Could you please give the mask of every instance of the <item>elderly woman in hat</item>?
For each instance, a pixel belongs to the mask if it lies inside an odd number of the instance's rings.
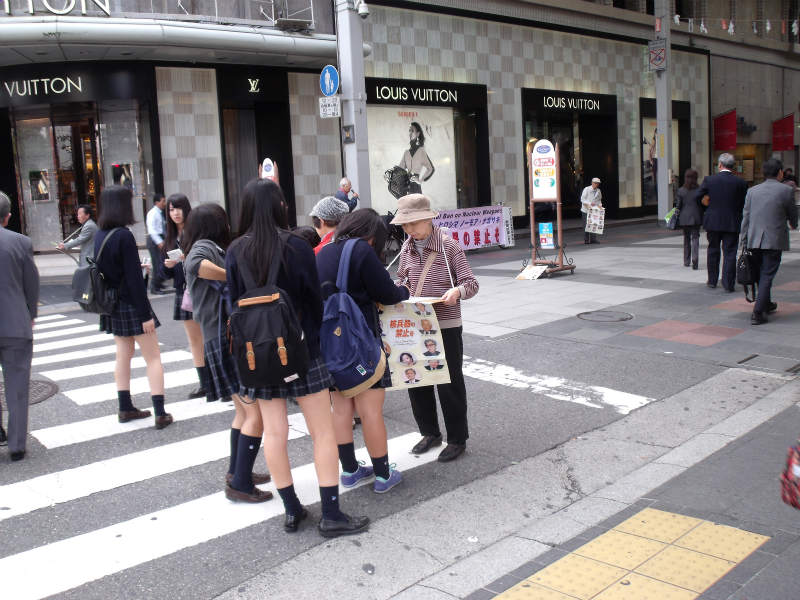
[[[321,249],[333,241],[336,228],[343,217],[350,212],[348,205],[332,196],[326,196],[316,203],[309,214],[312,219],[313,226],[321,239],[320,243],[314,248],[315,255],[319,253]]]
[[[401,249],[398,272],[400,283],[409,287],[413,297],[440,297],[442,302],[434,305],[444,345],[445,360],[450,376],[450,383],[436,386],[447,433],[447,445],[438,456],[438,462],[448,462],[457,458],[464,452],[469,434],[468,429],[466,389],[462,370],[463,348],[460,302],[477,294],[479,285],[459,244],[431,222],[438,214],[430,208],[430,200],[424,194],[410,194],[399,199],[397,212],[391,223],[402,227],[408,236]],[[412,448],[412,453],[421,454],[443,442],[438,420],[434,385],[409,389],[412,411],[423,438]]]

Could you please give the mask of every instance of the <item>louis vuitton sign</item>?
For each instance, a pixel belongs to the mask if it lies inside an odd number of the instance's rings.
[[[106,15],[110,17],[110,0],[24,0],[16,2],[12,2],[12,0],[0,0],[0,6],[6,15],[12,15],[12,8],[17,8],[32,15],[40,13],[47,13],[60,16],[78,13],[82,15],[87,15],[88,8],[96,8]],[[54,6],[50,3],[63,4],[63,6]]]

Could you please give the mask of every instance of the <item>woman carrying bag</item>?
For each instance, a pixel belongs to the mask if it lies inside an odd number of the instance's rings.
[[[395,286],[379,255],[384,247],[388,233],[383,218],[373,209],[357,209],[343,218],[336,230],[334,243],[327,245],[317,255],[318,274],[324,298],[337,291],[336,284],[340,261],[346,240],[358,240],[353,248],[346,291],[357,304],[375,338],[375,346],[381,346],[380,328],[376,303],[392,305],[409,298],[409,290],[403,286]],[[377,493],[386,493],[402,481],[402,473],[389,465],[387,433],[382,411],[385,398],[385,388],[391,387],[392,383],[388,366],[386,366],[382,378],[370,388],[351,397],[346,397],[337,391],[332,392],[334,425],[342,470],[339,483],[347,489],[375,475],[373,490]],[[353,433],[354,407],[358,410],[362,422],[363,434],[372,465],[367,467],[356,460]]]
[[[437,459],[441,462],[452,461],[464,453],[469,435],[468,429],[466,389],[462,370],[463,346],[460,301],[473,297],[480,289],[460,245],[433,224],[432,220],[438,214],[430,209],[430,200],[422,194],[411,194],[398,199],[399,206],[391,225],[401,225],[408,237],[402,246],[397,274],[400,284],[407,286],[415,297],[440,297],[443,301],[434,305],[444,345],[445,362],[450,374],[450,384],[436,385],[447,434],[447,445]],[[421,454],[442,443],[436,407],[436,398],[433,385],[408,389],[413,413],[423,438],[412,448],[412,453]]]
[[[698,182],[698,172],[692,168],[685,170],[684,179],[684,185],[677,190],[676,207],[678,214],[677,224],[683,231],[683,264],[687,267],[691,265],[693,270],[698,270],[699,248],[699,234],[702,221],[702,210],[698,193],[699,189]]]

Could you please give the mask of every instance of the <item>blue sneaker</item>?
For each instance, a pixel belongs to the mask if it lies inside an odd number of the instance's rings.
[[[394,468],[394,463],[390,467],[390,475],[388,479],[385,479],[379,476],[376,476],[374,484],[374,492],[379,494],[388,492],[397,485],[402,482],[403,478],[402,473]]]
[[[373,467],[365,465],[363,461],[359,461],[359,467],[355,472],[351,473],[343,471],[340,477],[340,482],[343,487],[348,488],[352,488],[362,481],[373,476],[374,472]]]

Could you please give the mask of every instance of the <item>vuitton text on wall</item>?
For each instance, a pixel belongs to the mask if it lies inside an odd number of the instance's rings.
[[[38,3],[33,0],[25,0],[15,3],[10,0],[2,0],[2,7],[5,14],[12,15],[12,4],[20,5],[23,10],[32,15],[38,12],[44,12],[56,15],[67,15],[72,13],[79,7],[81,15],[87,15],[87,8],[93,6],[97,8],[108,16],[110,16],[110,0],[60,0],[56,3],[64,4],[61,8],[50,5],[52,0],[38,0]]]
[[[61,94],[83,91],[83,83],[80,76],[74,79],[68,76],[64,77],[60,77],[29,79],[3,82],[3,88],[7,95],[12,98],[16,96],[22,97],[29,96],[47,96],[53,94]]]
[[[458,91],[445,89],[433,88],[425,88],[413,86],[399,86],[375,85],[375,98],[381,100],[390,100],[398,102],[437,103],[445,104],[458,102]]]

